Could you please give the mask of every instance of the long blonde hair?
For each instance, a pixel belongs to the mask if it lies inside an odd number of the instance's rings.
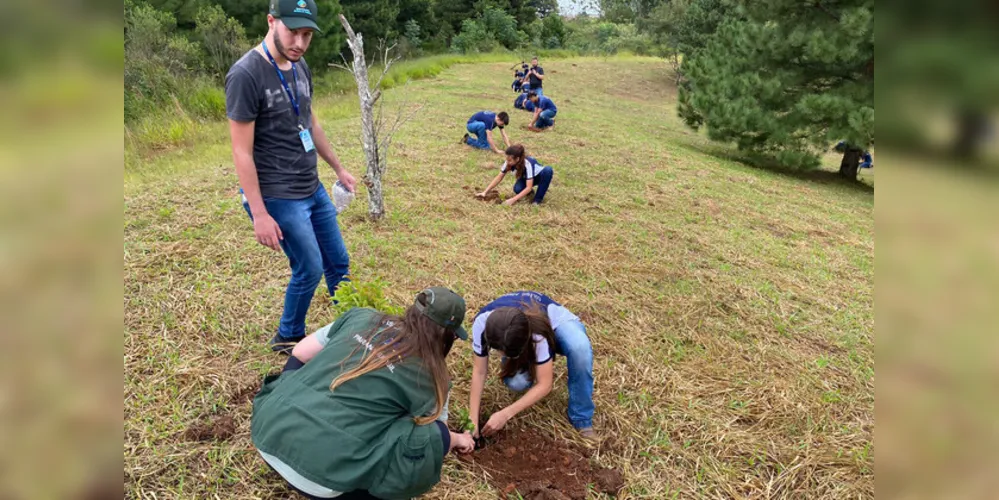
[[[426,425],[436,420],[444,410],[450,378],[445,359],[455,339],[454,332],[439,325],[425,315],[414,305],[409,307],[402,317],[385,315],[380,318],[375,327],[365,335],[366,346],[359,346],[341,364],[352,358],[357,349],[363,348],[365,352],[361,361],[354,367],[341,373],[331,383],[329,390],[333,391],[340,385],[410,356],[419,357],[433,379],[437,406],[431,415],[414,417],[414,421],[419,425]],[[387,341],[376,344],[375,338],[389,332],[391,336]],[[416,299],[426,304],[426,297],[421,293]]]

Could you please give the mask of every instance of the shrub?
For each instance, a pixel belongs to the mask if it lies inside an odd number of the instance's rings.
[[[403,54],[408,57],[415,56],[419,56],[422,52],[421,46],[422,42],[421,34],[422,29],[419,23],[414,19],[409,19],[404,25],[404,32],[402,40],[400,40],[400,44]]]
[[[487,52],[496,45],[496,40],[483,23],[478,20],[467,19],[462,22],[462,27],[461,31],[452,41],[452,51],[463,53],[470,53]]]
[[[249,46],[243,26],[236,20],[227,16],[219,5],[209,5],[201,8],[195,16],[196,28],[195,32],[201,44],[205,51],[204,66],[211,75],[220,79],[224,77],[230,66],[247,50]]]
[[[207,119],[224,119],[226,116],[226,106],[224,90],[221,88],[208,82],[198,82],[190,92],[182,93],[181,102],[184,108],[196,116]]]
[[[632,24],[620,24],[609,22],[578,21],[574,24],[568,25],[565,46],[571,49],[584,53],[593,53],[607,55],[612,55],[622,51],[643,55],[651,54],[653,50],[653,44],[651,38],[645,34],[640,34]]]
[[[403,315],[405,308],[396,306],[389,302],[384,295],[385,283],[380,280],[376,279],[367,283],[351,281],[341,282],[333,297],[335,302],[334,309],[338,315],[342,314],[351,309],[357,307],[371,308],[392,315]]]
[[[200,46],[175,33],[176,21],[171,14],[158,11],[146,5],[134,5],[130,1],[125,3],[125,23],[124,116],[127,121],[133,121],[149,113],[158,106],[169,103],[191,71],[199,68]]]
[[[518,31],[518,27],[516,19],[505,11],[497,8],[490,7],[483,11],[480,22],[491,36],[505,47],[512,50],[517,48],[527,42],[527,36],[523,31]]]
[[[568,33],[566,26],[561,16],[555,15],[551,15],[544,18],[541,22],[539,37],[541,42],[544,47],[550,49],[561,48],[565,43]]]

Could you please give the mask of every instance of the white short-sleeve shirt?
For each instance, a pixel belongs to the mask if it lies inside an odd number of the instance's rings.
[[[477,316],[473,322],[472,333],[472,343],[473,351],[477,356],[486,357],[489,353],[483,342],[483,336],[487,320],[492,311],[490,311]],[[554,357],[547,342],[544,337],[538,334],[532,334],[532,340],[535,350],[537,364],[542,364],[547,362]]]
[[[528,156],[525,160],[525,179],[533,179],[544,168],[535,158]],[[509,170],[506,162],[505,161],[501,168],[501,172],[505,173]]]

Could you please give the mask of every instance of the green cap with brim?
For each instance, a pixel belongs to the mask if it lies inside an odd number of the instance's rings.
[[[274,17],[280,19],[288,29],[294,30],[304,28],[308,28],[320,33],[322,32],[317,23],[318,10],[314,0],[271,0],[270,5],[270,14]]]
[[[418,299],[414,304],[423,314],[442,327],[453,329],[456,335],[463,340],[468,340],[468,334],[462,326],[466,310],[466,304],[463,298],[456,293],[444,287],[431,287],[420,292],[426,296],[426,305],[421,304]]]

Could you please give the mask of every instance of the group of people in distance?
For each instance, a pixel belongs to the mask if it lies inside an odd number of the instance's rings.
[[[504,111],[497,112],[485,110],[474,113],[466,122],[466,132],[459,143],[507,156],[499,173],[484,191],[476,195],[482,199],[503,180],[507,173],[513,172],[515,176],[514,196],[504,201],[504,204],[510,205],[529,198],[532,204],[542,203],[553,179],[553,168],[542,164],[534,157],[528,155],[525,147],[521,144],[511,144],[505,129],[512,122],[509,114]],[[527,128],[536,132],[553,128],[558,109],[551,99],[543,94],[544,69],[538,64],[538,57],[533,57],[530,67],[525,64],[515,74],[515,79],[511,87],[520,94],[514,101],[515,108],[533,112],[533,116]],[[498,129],[506,149],[499,149],[494,132]]]
[[[593,351],[584,325],[576,315],[541,292],[525,291],[503,294],[481,308],[473,319],[471,336],[463,328],[467,308],[464,298],[444,287],[429,287],[418,293],[412,304],[398,317],[367,308],[353,308],[307,336],[305,320],[318,283],[324,275],[331,297],[349,274],[349,256],[337,223],[337,211],[317,173],[318,156],[331,166],[339,181],[353,193],[357,182],[340,162],[312,108],[312,74],[303,57],[315,32],[320,31],[315,0],[272,0],[267,18],[268,34],[233,65],[226,76],[225,91],[234,161],[243,203],[259,244],[285,253],[292,274],[284,296],[284,311],[270,349],[289,356],[281,372],[267,377],[254,400],[250,434],[259,455],[289,486],[308,498],[371,499],[406,499],[423,494],[440,481],[443,458],[451,451],[472,453],[476,438],[500,432],[511,420],[543,399],[553,390],[555,357],[562,356],[567,360],[568,420],[584,439],[593,439]],[[454,433],[446,424],[452,385],[446,360],[455,341],[471,340],[473,363],[468,404],[474,431]],[[534,202],[542,202],[553,172],[528,156],[522,145],[511,145],[503,132],[507,149],[499,152],[488,133],[485,142],[507,159],[492,188],[509,172],[516,172],[518,198],[524,198],[537,185]],[[524,395],[482,422],[480,416],[490,354],[500,357],[500,376],[505,386]],[[474,130],[490,130],[510,124],[507,114],[478,113]],[[537,66],[526,73],[532,84],[543,79],[543,70]]]
[[[530,67],[515,73],[515,79],[511,86],[514,91],[520,93],[514,101],[514,108],[534,113],[532,119],[527,128],[532,131],[538,132],[554,127],[554,119],[557,114],[557,107],[549,97],[545,96],[543,87],[544,71],[538,64],[538,58],[534,57]]]

